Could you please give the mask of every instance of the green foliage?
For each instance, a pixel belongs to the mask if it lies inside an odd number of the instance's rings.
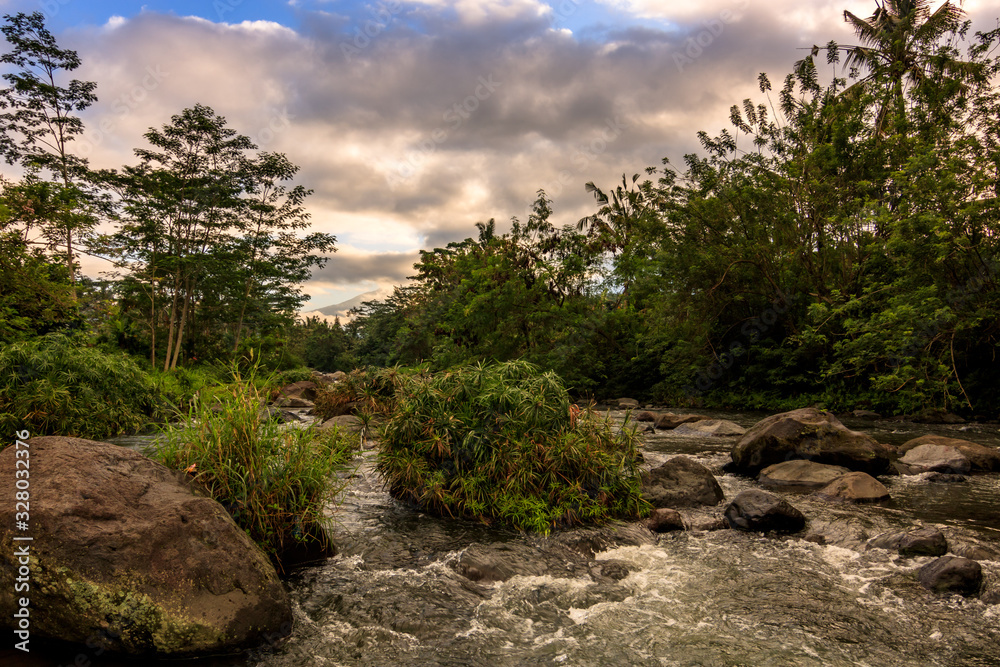
[[[318,434],[310,429],[284,429],[276,423],[261,417],[262,395],[254,368],[246,376],[234,371],[233,382],[213,393],[211,399],[198,401],[187,415],[185,425],[167,428],[168,442],[155,454],[158,460],[171,468],[189,471],[232,515],[253,540],[281,566],[282,556],[298,545],[313,544],[329,547],[324,509],[339,489],[332,477],[348,463],[359,444],[357,438],[331,430]]]
[[[529,363],[516,361],[497,364],[467,366],[436,374],[397,374],[395,405],[382,428],[378,467],[393,495],[439,515],[476,519],[546,533],[555,526],[605,522],[612,518],[635,518],[649,511],[641,497],[637,469],[637,434],[627,429],[616,434],[611,424],[573,406],[559,378],[552,373],[541,373]]]
[[[61,334],[51,334],[34,340],[9,344],[0,349],[0,429],[11,432],[16,429],[27,429],[33,435],[59,435],[98,439],[123,433],[137,432],[149,424],[155,408],[155,394],[149,377],[132,358],[122,353],[106,353]]]
[[[65,267],[51,262],[41,252],[28,250],[28,246],[18,233],[0,232],[0,343],[8,343],[62,330],[70,330],[80,326],[80,319]]]

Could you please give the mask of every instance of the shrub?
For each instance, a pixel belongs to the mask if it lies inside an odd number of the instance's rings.
[[[149,377],[132,358],[123,353],[108,353],[86,346],[63,334],[50,334],[33,340],[10,344],[0,349],[0,429],[7,433],[26,428],[33,435],[62,435],[97,439],[138,431],[149,424],[155,408],[155,393]]]
[[[338,492],[332,478],[352,457],[358,446],[357,437],[330,430],[317,435],[313,429],[282,429],[280,425],[263,418],[261,394],[252,371],[247,377],[235,372],[234,382],[214,393],[219,402],[213,405],[201,400],[192,407],[186,425],[167,428],[167,442],[154,456],[168,467],[188,471],[231,513],[234,519],[281,568],[283,555],[303,545],[317,545],[324,550],[329,547],[324,506]]]
[[[610,421],[598,419],[591,410],[572,407],[566,390],[554,372],[541,373],[527,362],[515,361],[498,364],[468,366],[431,376],[423,374],[397,375],[396,405],[382,429],[378,466],[393,496],[440,515],[475,519],[545,533],[557,525],[604,522],[612,518],[635,518],[648,512],[648,504],[642,500],[637,467],[637,432],[627,428],[616,433]]]

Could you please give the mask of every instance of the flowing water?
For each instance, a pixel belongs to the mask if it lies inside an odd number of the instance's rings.
[[[916,571],[931,558],[903,558],[882,550],[864,550],[863,543],[876,534],[924,525],[939,526],[956,554],[979,552],[988,591],[1000,591],[1000,475],[972,475],[966,483],[938,484],[921,477],[882,477],[894,500],[885,506],[835,506],[800,495],[788,498],[810,521],[801,535],[777,538],[726,530],[692,530],[655,536],[635,526],[564,531],[545,538],[430,517],[398,504],[380,487],[370,450],[358,459],[341,504],[334,513],[338,556],[298,571],[289,581],[296,620],[290,639],[240,656],[192,662],[200,667],[247,665],[262,667],[440,665],[562,665],[739,666],[743,665],[1000,666],[1000,604],[929,593],[916,582]],[[728,499],[755,481],[721,472],[734,439],[680,436],[661,431],[646,437],[645,464],[655,465],[678,453],[692,457],[715,471]],[[894,445],[929,432],[999,446],[1000,433],[995,425],[928,427],[902,423],[846,423]],[[506,571],[499,581],[463,576],[464,566],[485,554]],[[724,506],[685,515],[697,528],[716,524]],[[763,415],[711,414],[749,426]],[[98,659],[93,664],[140,664]]]

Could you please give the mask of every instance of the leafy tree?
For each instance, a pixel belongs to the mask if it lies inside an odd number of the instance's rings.
[[[9,85],[0,92],[0,153],[9,164],[21,164],[33,179],[39,172],[49,172],[58,183],[50,185],[51,201],[58,204],[45,217],[38,220],[45,234],[52,242],[65,248],[65,261],[71,282],[75,280],[74,255],[74,238],[87,233],[95,222],[88,210],[90,197],[81,184],[88,172],[86,160],[73,154],[70,144],[84,129],[82,121],[75,113],[87,109],[96,99],[96,83],[71,80],[66,88],[56,83],[61,71],[71,72],[81,64],[76,51],[60,49],[44,24],[44,16],[39,12],[4,16],[7,23],[0,28],[13,50],[0,57],[0,62],[17,69],[2,76]]]

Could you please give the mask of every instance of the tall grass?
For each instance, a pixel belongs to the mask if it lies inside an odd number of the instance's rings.
[[[281,568],[283,555],[303,545],[316,545],[323,549],[329,548],[327,530],[329,521],[324,515],[324,507],[339,491],[334,476],[352,457],[358,446],[357,437],[332,430],[319,433],[311,429],[284,429],[272,421],[262,418],[263,393],[252,369],[248,374],[234,373],[234,381],[214,392],[215,404],[200,400],[192,406],[184,425],[168,428],[167,442],[154,456],[168,467],[188,471],[231,513],[234,519]]]
[[[637,467],[637,435],[634,430],[615,431],[610,421],[599,419],[588,409],[574,407],[557,375],[542,372],[527,362],[514,361],[500,364],[469,366],[431,376],[423,374],[396,375],[395,405],[382,429],[378,467],[393,495],[439,515],[477,519],[544,533],[556,526],[604,522],[612,518],[636,518],[648,512],[648,504],[642,500]]]
[[[33,340],[9,344],[0,348],[0,432],[11,433],[16,429],[28,429],[32,435],[61,435],[97,439],[141,430],[150,423],[156,407],[155,392],[149,377],[132,358],[123,353],[107,353],[61,334],[50,334]]]

